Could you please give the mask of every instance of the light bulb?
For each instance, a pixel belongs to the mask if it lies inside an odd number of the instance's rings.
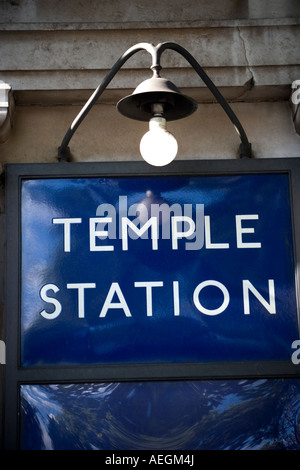
[[[151,117],[149,124],[149,130],[142,138],[140,144],[140,149],[141,155],[146,162],[154,166],[163,166],[172,162],[176,156],[178,148],[177,142],[174,136],[166,130],[166,119],[160,116]]]

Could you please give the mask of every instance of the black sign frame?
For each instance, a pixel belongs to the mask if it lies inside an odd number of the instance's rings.
[[[298,268],[300,261],[300,158],[266,159],[257,160],[245,158],[238,160],[224,160],[176,161],[164,168],[152,167],[143,162],[66,163],[48,164],[10,164],[6,166],[6,204],[7,236],[6,304],[5,325],[6,337],[5,394],[5,448],[18,449],[19,423],[19,390],[21,384],[64,383],[112,382],[119,381],[216,379],[239,378],[249,378],[300,377],[300,365],[296,365],[291,362],[227,362],[209,363],[109,365],[70,367],[41,367],[21,368],[20,363],[20,298],[21,276],[20,260],[21,254],[20,231],[21,188],[23,180],[41,178],[101,177],[118,176],[153,176],[230,175],[235,174],[284,173],[289,175],[290,187],[295,265],[295,279],[299,321],[299,275]]]

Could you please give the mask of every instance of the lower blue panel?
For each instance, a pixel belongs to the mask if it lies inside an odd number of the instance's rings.
[[[300,450],[300,379],[262,379],[256,380],[181,381],[118,383],[24,385],[21,386],[21,431],[20,440],[22,449],[60,449],[69,450],[78,449],[127,450],[221,450],[258,449],[262,450],[275,449]]]

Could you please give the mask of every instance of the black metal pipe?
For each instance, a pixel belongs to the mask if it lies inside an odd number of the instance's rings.
[[[136,53],[142,50],[146,50],[154,57],[155,53],[153,45],[146,43],[140,43],[128,49],[118,60],[111,69],[102,82],[96,89],[91,96],[74,120],[66,133],[58,150],[58,161],[70,161],[70,150],[68,145],[72,137],[77,129],[92,107],[98,99],[109,84],[116,74],[128,59]]]
[[[200,65],[192,55],[185,49],[181,46],[176,43],[170,42],[165,42],[158,45],[156,49],[157,55],[157,61],[160,62],[160,57],[164,50],[169,49],[173,50],[179,53],[187,60],[197,73],[215,97],[226,113],[237,131],[241,140],[240,149],[240,157],[251,157],[251,145],[248,140],[246,133],[244,129],[236,115],[226,100],[218,89],[214,84]]]

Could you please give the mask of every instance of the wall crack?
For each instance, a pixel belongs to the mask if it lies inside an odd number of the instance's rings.
[[[243,47],[244,55],[246,63],[246,67],[250,74],[251,78],[246,82],[247,86],[248,88],[250,82],[250,91],[255,85],[255,75],[249,59],[249,53],[246,40],[244,36],[243,35],[242,29],[238,25],[237,28],[241,42]]]

